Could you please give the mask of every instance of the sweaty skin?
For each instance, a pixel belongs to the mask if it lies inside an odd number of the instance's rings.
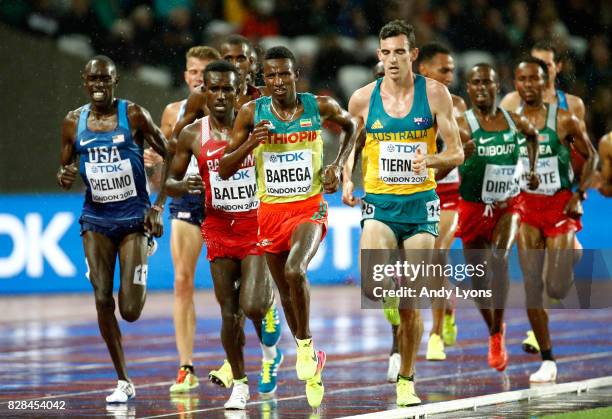
[[[607,197],[612,197],[612,133],[609,133],[602,137],[599,143],[599,158],[601,163],[600,180],[599,190],[601,194]]]

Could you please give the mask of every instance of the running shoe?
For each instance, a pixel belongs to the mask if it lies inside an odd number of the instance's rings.
[[[218,370],[214,370],[209,373],[209,380],[214,383],[222,387],[228,388],[232,386],[233,379],[233,375],[232,371],[231,366],[226,359],[223,364]]]
[[[169,391],[172,393],[184,393],[196,388],[200,385],[197,376],[185,367],[181,367],[178,372],[176,382],[170,387]]]
[[[444,351],[444,344],[441,337],[436,334],[432,334],[429,338],[427,346],[426,359],[430,361],[441,361],[446,359],[446,355]]]
[[[126,403],[129,399],[133,399],[135,396],[135,388],[132,382],[123,380],[118,380],[117,386],[114,390],[110,395],[106,397],[106,403]]]
[[[262,343],[266,346],[275,346],[280,339],[281,333],[280,321],[279,312],[275,303],[274,302],[267,312],[262,322],[261,328],[262,330]]]
[[[531,330],[530,330],[526,332],[527,336],[523,341],[522,343],[522,347],[525,352],[532,354],[537,354],[540,352],[540,348],[537,340],[533,331]]]
[[[508,354],[505,345],[505,324],[504,324],[501,331],[489,337],[489,343],[488,362],[490,367],[494,368],[499,371],[504,371],[507,365],[508,361]]]
[[[555,361],[546,360],[542,362],[542,363],[539,369],[534,373],[530,375],[530,382],[535,383],[543,383],[552,382],[556,381],[557,373],[557,369]]]
[[[309,339],[298,344],[296,362],[296,371],[299,380],[304,381],[308,380],[316,374],[318,365],[318,360],[312,344],[312,339]]]
[[[401,365],[401,357],[399,353],[393,353],[389,358],[388,368],[387,375],[387,381],[393,383],[397,382],[398,377]]]
[[[406,379],[402,377],[399,377],[396,386],[396,405],[402,407],[407,406],[411,406],[421,404],[421,400],[416,394],[414,387],[414,382]]]
[[[233,387],[231,395],[227,402],[224,405],[225,409],[236,410],[245,410],[247,401],[250,399],[249,388],[248,383],[238,380],[234,380]]]
[[[323,398],[324,392],[324,386],[322,382],[321,374],[325,364],[326,360],[326,355],[324,351],[317,351],[317,367],[316,372],[313,377],[307,380],[306,385],[306,393],[308,404],[314,409],[318,408],[321,404]]]
[[[443,341],[446,346],[453,346],[456,342],[458,331],[457,326],[455,322],[455,315],[454,310],[452,314],[444,314],[442,335]]]
[[[280,349],[277,348],[277,355],[275,359],[270,361],[266,360],[262,360],[262,367],[258,383],[258,389],[259,393],[266,394],[275,392],[277,388],[277,373],[278,369],[283,361],[284,357]]]

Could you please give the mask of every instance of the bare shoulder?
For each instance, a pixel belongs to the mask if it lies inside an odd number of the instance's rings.
[[[376,84],[376,80],[356,90],[352,95],[349,101],[349,110],[353,115],[360,116],[365,111],[367,111],[372,93]]]
[[[467,106],[463,98],[457,95],[451,94],[451,96],[453,104],[454,109],[457,111],[456,116],[458,116],[467,110]]]
[[[186,126],[181,132],[179,136],[179,143],[185,143],[183,142],[191,143],[191,141],[201,133],[202,120],[199,119],[194,122]]]
[[[85,106],[83,106],[76,109],[69,111],[64,118],[64,124],[75,124],[79,121],[80,115],[84,107]]]
[[[170,103],[165,107],[163,113],[166,114],[166,113],[173,114],[177,114],[180,108],[183,101],[181,100],[182,101],[178,101]]]
[[[585,107],[583,100],[579,97],[571,94],[566,94],[569,109],[574,113],[581,118],[584,115]]]
[[[612,131],[606,134],[600,139],[598,148],[599,148],[600,153],[604,153],[608,156],[612,156]]]
[[[515,112],[520,105],[521,100],[519,95],[518,92],[514,91],[505,95],[500,104],[501,107],[509,111]]]
[[[450,93],[445,85],[435,80],[429,78],[425,78],[426,84],[427,98],[430,104],[430,106],[434,112],[440,111],[445,109],[448,110],[449,104],[451,108],[453,103]]]

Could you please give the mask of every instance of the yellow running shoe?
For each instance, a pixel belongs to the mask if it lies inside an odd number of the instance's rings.
[[[196,375],[189,370],[189,369],[185,367],[181,367],[178,372],[176,381],[169,389],[170,393],[184,393],[196,388],[199,386],[199,381]]]
[[[214,383],[222,387],[229,388],[233,385],[233,375],[232,371],[231,366],[226,359],[223,364],[218,370],[214,370],[209,373],[209,380]]]
[[[414,382],[406,379],[402,377],[399,377],[396,387],[396,404],[401,407],[421,404],[421,400],[416,394],[414,387]]]
[[[382,301],[383,308],[384,314],[389,323],[394,326],[398,326],[400,323],[400,319],[398,307],[399,307],[399,297],[388,297]]]
[[[306,382],[306,393],[308,404],[314,409],[318,408],[321,404],[323,398],[324,392],[324,386],[322,382],[321,374],[325,364],[326,359],[326,355],[324,351],[318,351],[317,354],[318,363],[317,364],[317,370],[314,376]]]
[[[436,334],[432,334],[429,339],[428,342],[426,355],[426,359],[430,361],[441,361],[446,359],[446,355],[444,351],[444,344],[440,336]]]
[[[318,360],[312,344],[312,339],[302,339],[304,340],[297,339],[298,347],[297,346],[296,369],[297,375],[299,380],[304,381],[308,380],[314,377],[317,371]]]
[[[452,346],[456,343],[457,333],[457,326],[455,322],[455,315],[454,310],[452,314],[444,314],[442,335],[443,341],[446,346]]]
[[[525,352],[533,354],[536,354],[540,352],[540,348],[537,340],[533,331],[530,329],[527,333],[527,338],[524,339],[522,343],[522,347]]]

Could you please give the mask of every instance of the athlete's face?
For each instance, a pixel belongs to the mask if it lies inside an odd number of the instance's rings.
[[[86,66],[83,75],[84,85],[92,103],[93,104],[100,107],[110,106],[114,99],[114,89],[117,84],[118,80],[115,66],[105,61],[99,60],[92,60]]]
[[[535,49],[530,52],[532,56],[541,60],[545,62],[548,70],[548,75],[551,81],[554,83],[556,76],[561,70],[561,64],[556,64],[554,54],[552,51],[540,50]]]
[[[237,75],[233,71],[221,72],[211,71],[206,74],[205,80],[206,92],[206,104],[212,116],[219,120],[224,120],[234,112],[234,104],[239,84]]]
[[[402,34],[400,35],[380,40],[380,47],[377,53],[379,60],[383,62],[385,75],[394,80],[404,77],[410,73],[412,66],[412,62],[418,57],[418,48],[410,49],[409,41],[406,35]]]
[[[526,103],[532,105],[537,105],[542,101],[542,97],[546,84],[546,79],[544,71],[540,65],[533,63],[528,63],[522,62],[515,70],[515,87],[521,98]]]
[[[234,65],[239,71],[241,81],[245,81],[251,69],[253,62],[249,46],[245,44],[241,44],[235,45],[226,43],[221,46],[221,54],[223,59]]]
[[[186,64],[186,69],[184,72],[184,77],[185,81],[189,88],[190,92],[194,92],[195,89],[203,83],[203,76],[205,67],[212,61],[210,60],[204,60],[194,57],[188,57]]]
[[[453,57],[448,54],[438,53],[430,60],[419,65],[419,71],[423,76],[431,78],[449,87],[453,82],[455,66]]]
[[[497,93],[499,89],[499,86],[496,74],[494,70],[488,67],[475,66],[468,75],[467,86],[467,91],[473,105],[479,108],[489,108],[495,105]]]
[[[286,102],[286,100],[295,97],[296,83],[298,76],[297,72],[294,68],[292,60],[285,58],[279,59],[269,59],[264,61],[263,68],[263,72],[266,91],[272,94],[272,97],[281,102]]]

